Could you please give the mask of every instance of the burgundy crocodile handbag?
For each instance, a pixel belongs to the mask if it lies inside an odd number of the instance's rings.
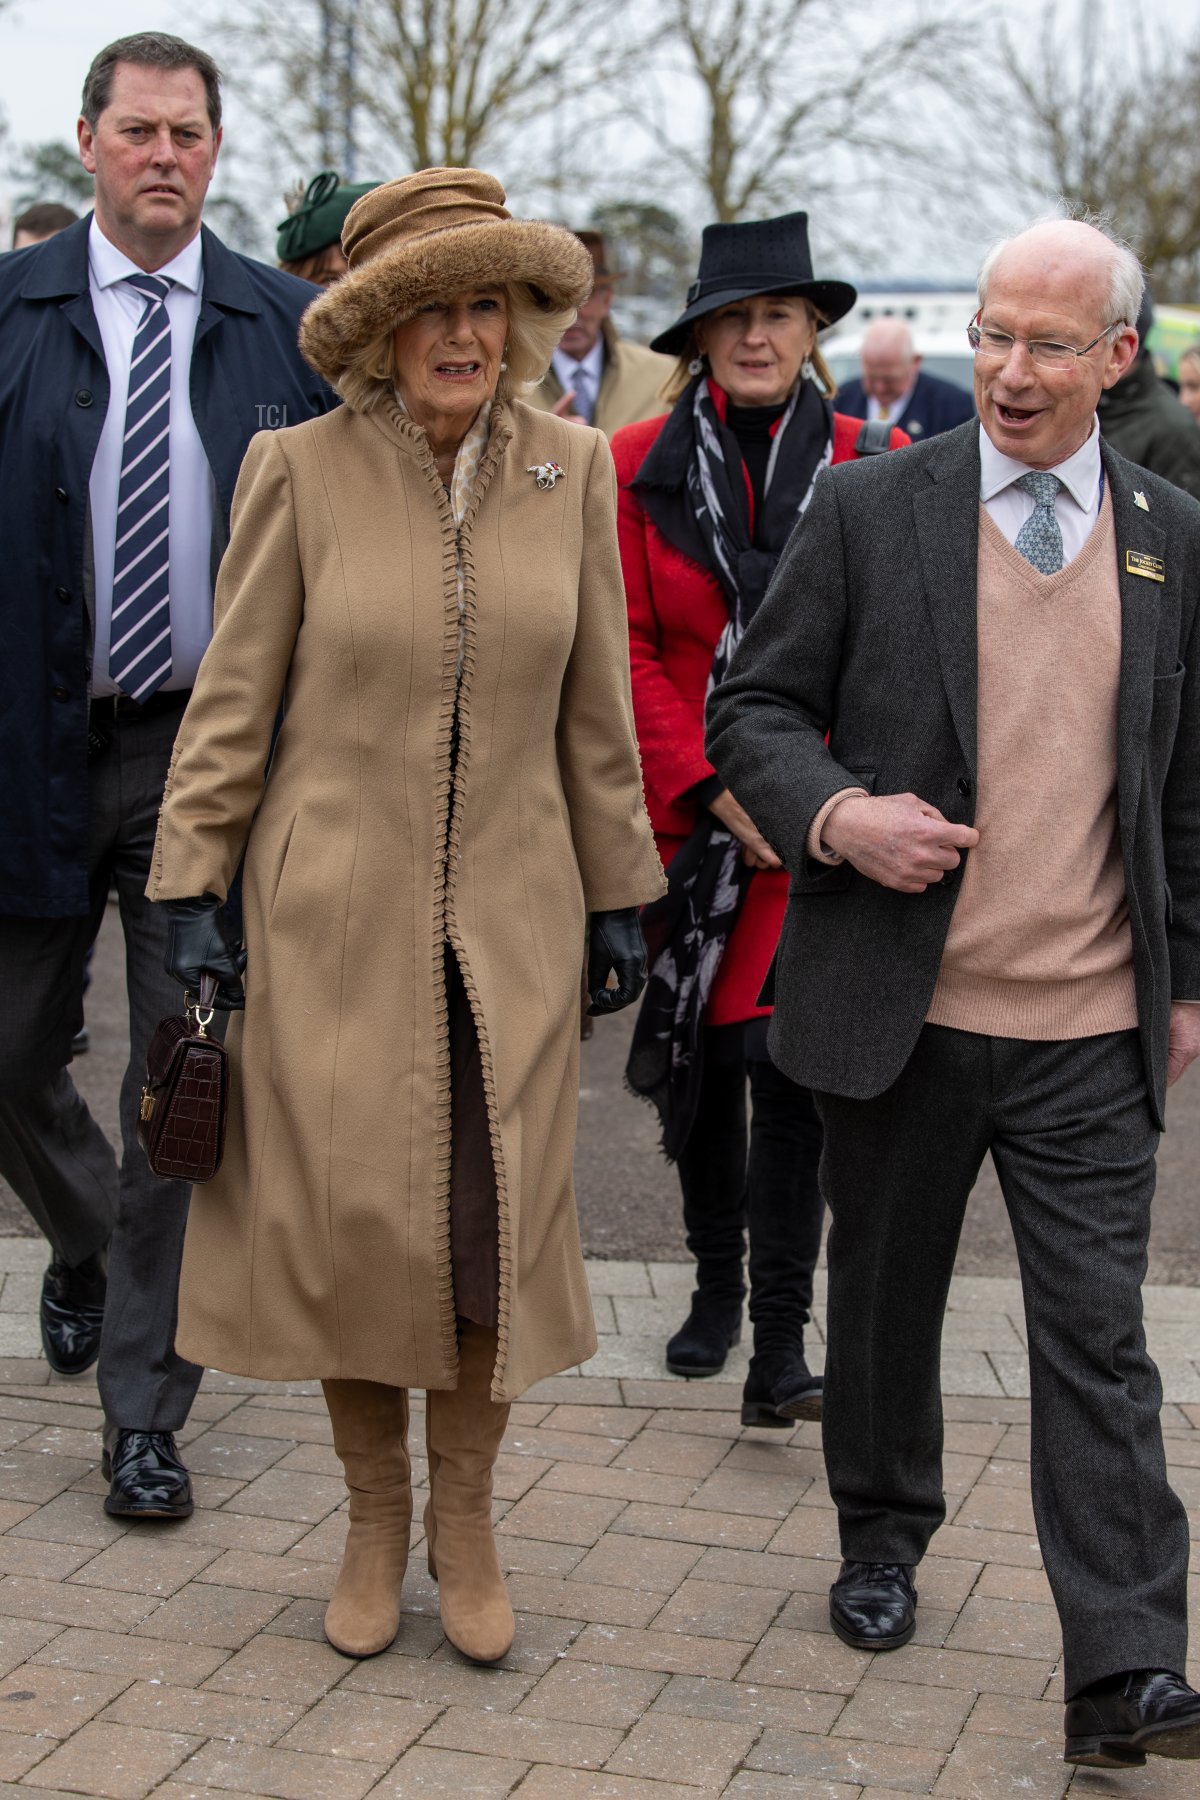
[[[185,995],[185,1012],[161,1020],[147,1051],[147,1074],[141,1097],[137,1132],[154,1174],[201,1184],[216,1175],[223,1154],[228,1093],[228,1057],[223,1044],[208,1035],[218,981],[205,972],[201,978],[199,1002],[193,1006]]]

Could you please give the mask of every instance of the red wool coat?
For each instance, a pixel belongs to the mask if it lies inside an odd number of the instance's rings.
[[[716,773],[704,754],[704,701],[715,648],[730,613],[718,580],[660,536],[631,490],[631,483],[665,422],[665,416],[619,429],[610,442],[618,477],[618,532],[628,609],[634,714],[641,755],[646,800],[661,859],[666,866],[693,830],[698,810],[688,792]],[[776,947],[786,905],[788,878],[785,871],[757,871],[753,876],[710,996],[706,1022],[711,1025],[730,1024],[770,1013],[756,1002]],[[834,413],[833,463],[854,459],[861,420]],[[910,441],[902,431],[892,430],[891,448],[899,448]]]

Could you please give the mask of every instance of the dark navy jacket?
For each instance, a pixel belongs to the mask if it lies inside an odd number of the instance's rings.
[[[89,294],[88,217],[44,243],[0,257],[0,913],[48,917],[86,914],[88,829],[87,734],[92,630],[89,479],[110,396],[101,337]],[[297,351],[297,322],[317,290],[285,273],[234,253],[203,227],[203,292],[191,363],[191,407],[216,485],[214,566],[227,538],[234,484],[249,441],[258,430],[298,422],[330,409],[335,397]]]
[[[914,442],[952,429],[976,416],[973,395],[954,383],[919,370],[913,394],[903,413],[892,418],[891,423],[908,434]],[[836,401],[838,411],[859,418],[867,418],[868,402],[860,380],[854,379],[839,386]]]

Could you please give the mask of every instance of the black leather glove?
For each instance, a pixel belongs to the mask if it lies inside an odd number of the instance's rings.
[[[219,979],[214,1005],[220,1011],[244,1010],[245,996],[241,977],[246,965],[246,952],[243,946],[230,939],[223,916],[222,901],[206,893],[202,897],[165,901],[167,916],[167,944],[164,963],[167,972],[180,982],[193,997],[198,995],[201,973],[207,971]]]
[[[637,907],[591,913],[587,976],[587,986],[591,999],[588,1014],[614,1013],[631,1004],[640,996],[647,980],[647,953]],[[610,970],[615,971],[618,985],[611,989],[606,986]]]

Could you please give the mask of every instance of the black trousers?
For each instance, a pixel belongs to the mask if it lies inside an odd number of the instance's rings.
[[[985,1154],[991,1149],[1012,1225],[1023,1287],[1031,1371],[1032,1495],[1039,1540],[1063,1629],[1066,1696],[1105,1676],[1140,1667],[1185,1668],[1188,1531],[1184,1508],[1168,1484],[1160,1425],[1161,1383],[1145,1346],[1140,1289],[1145,1274],[1158,1133],[1151,1116],[1138,1037],[1133,1031],[1067,1042],[1031,1043],[926,1026],[898,1081],[874,1100],[816,1095],[825,1130],[821,1180],[832,1217],[823,1434],[830,1488],[839,1513],[843,1554],[857,1560],[918,1562],[944,1515],[939,1357],[942,1320],[967,1198]]]
[[[696,1121],[679,1163],[687,1243],[698,1264],[697,1281],[702,1291],[739,1300],[744,1293],[743,1262],[749,1232],[750,1316],[755,1328],[755,1349],[794,1339],[811,1314],[814,1267],[819,1256],[824,1208],[818,1185],[821,1127],[810,1092],[787,1079],[764,1054],[747,1057],[746,1033],[741,1025],[711,1028],[705,1032],[705,1062]],[[750,1091],[750,1117],[747,1121],[747,1078]]]
[[[184,1424],[203,1371],[174,1354],[178,1279],[189,1194],[188,1185],[155,1177],[136,1139],[136,1115],[149,1039],[162,1016],[181,1008],[181,990],[164,972],[165,915],[144,897],[165,778],[186,695],[175,708],[116,722],[111,746],[88,767],[90,916],[56,919],[0,918],[0,1171],[31,1213],[58,1255],[73,1266],[110,1241],[108,1287],[98,1377],[109,1427],[175,1430]],[[67,1072],[72,1037],[82,1022],[83,964],[103,913],[110,882],[116,883],[125,942],[131,1050],[119,1097],[123,1155],[118,1159]]]

